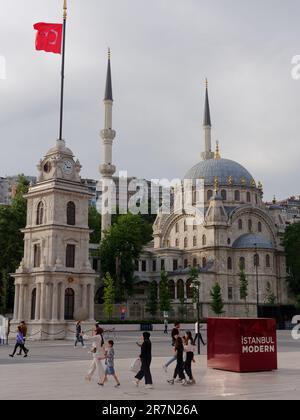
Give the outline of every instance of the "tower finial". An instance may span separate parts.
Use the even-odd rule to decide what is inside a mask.
[[[214,159],[216,160],[220,160],[221,159],[219,146],[219,142],[217,139],[216,144],[216,150],[214,155]]]
[[[208,90],[208,81],[206,77],[205,81],[206,89],[205,101],[204,118],[203,124],[204,128],[206,126],[211,127],[210,107],[209,103]]]
[[[108,49],[108,58],[107,75],[106,82],[105,95],[104,100],[108,100],[113,101],[112,85],[111,70],[111,51],[109,47]]]
[[[207,90],[208,88],[208,80],[206,77],[205,82],[205,86]]]

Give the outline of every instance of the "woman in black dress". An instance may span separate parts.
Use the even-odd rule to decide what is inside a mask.
[[[143,342],[141,346],[141,352],[140,356],[141,362],[141,368],[140,370],[135,377],[134,383],[137,387],[144,376],[145,378],[145,382],[146,388],[151,389],[153,388],[152,376],[150,371],[150,367],[152,358],[152,345],[150,339],[150,333],[148,332],[144,332],[143,335]]]

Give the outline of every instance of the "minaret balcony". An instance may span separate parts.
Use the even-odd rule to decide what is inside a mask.
[[[100,173],[104,176],[112,176],[116,171],[116,166],[111,164],[101,164],[99,167],[99,169]]]
[[[116,135],[116,131],[111,129],[104,129],[102,130],[101,131],[101,136],[103,140],[114,140],[114,139]]]

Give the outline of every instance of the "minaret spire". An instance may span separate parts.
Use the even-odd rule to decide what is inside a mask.
[[[214,158],[214,154],[211,149],[211,122],[210,109],[208,91],[208,81],[206,78],[205,83],[205,88],[206,86],[205,95],[204,117],[203,124],[205,143],[205,148],[204,152],[200,153],[203,160],[213,159]]]
[[[106,84],[104,102],[105,113],[104,124],[104,128],[101,132],[101,137],[103,140],[103,162],[100,166],[100,172],[102,176],[102,207],[101,211],[102,215],[102,240],[104,237],[106,232],[111,225],[111,218],[113,203],[113,194],[114,190],[113,185],[113,175],[117,169],[112,163],[112,149],[113,141],[117,133],[112,128],[112,114],[113,100],[112,89],[111,66],[111,53],[109,48],[108,50],[108,60]]]

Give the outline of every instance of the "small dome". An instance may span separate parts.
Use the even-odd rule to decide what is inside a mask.
[[[233,185],[240,185],[243,177],[245,181],[245,185],[251,186],[253,179],[251,175],[243,166],[236,162],[228,159],[210,159],[201,161],[189,170],[185,175],[184,179],[192,179],[194,180],[204,178],[205,182],[205,185],[214,185],[214,180],[217,176],[219,184],[228,184],[229,177],[232,177],[232,181]]]
[[[236,239],[232,246],[234,248],[238,249],[253,248],[257,247],[259,249],[269,249],[274,247],[271,241],[264,237],[263,235],[259,234],[254,234],[251,233],[242,235],[237,239]]]
[[[56,145],[49,150],[46,155],[47,156],[54,154],[59,153],[73,157],[73,153],[70,149],[66,147],[65,142],[64,140],[57,140],[56,143]]]

